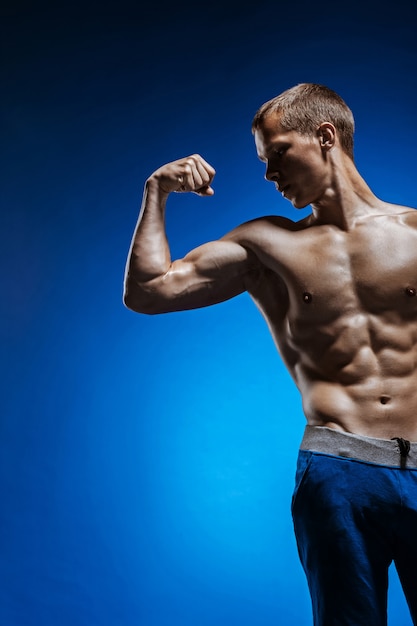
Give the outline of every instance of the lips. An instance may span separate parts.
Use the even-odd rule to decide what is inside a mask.
[[[278,185],[277,183],[276,187],[279,192],[283,195],[287,192],[290,186],[288,185]]]

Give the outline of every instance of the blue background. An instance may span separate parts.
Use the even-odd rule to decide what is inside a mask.
[[[174,258],[255,216],[271,213],[292,215],[291,208],[263,178],[263,166],[257,159],[249,124],[259,104],[301,81],[324,82],[342,95],[356,114],[356,164],[375,193],[385,200],[416,207],[415,175],[416,117],[416,24],[411,3],[402,0],[387,6],[365,0],[337,9],[333,3],[228,2],[143,5],[131,2],[27,4],[17,1],[2,8],[2,145],[1,181],[2,332],[0,451],[0,626],[236,626],[311,625],[310,601],[295,546],[289,510],[298,446],[304,426],[299,395],[276,353],[264,322],[246,294],[209,309],[152,317],[134,314],[122,305],[122,285],[125,262],[140,203],[144,179],[160,164],[198,151],[217,169],[214,198],[175,194],[169,201],[167,225]],[[394,574],[389,597],[390,625],[412,624]]]

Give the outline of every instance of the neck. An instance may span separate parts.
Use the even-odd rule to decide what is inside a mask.
[[[312,204],[312,222],[319,224],[332,224],[343,230],[349,230],[354,227],[355,223],[374,212],[381,202],[371,190],[358,171],[352,160],[343,153],[339,152],[330,158],[329,180],[325,190],[320,199]]]

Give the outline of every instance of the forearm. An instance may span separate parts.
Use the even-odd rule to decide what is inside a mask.
[[[165,230],[165,209],[168,193],[161,190],[156,179],[152,177],[146,181],[140,215],[133,236],[128,256],[126,268],[126,281],[138,284],[146,282],[165,273],[168,269],[171,262],[170,252]]]

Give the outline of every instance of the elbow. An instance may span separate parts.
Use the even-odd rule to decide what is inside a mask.
[[[126,308],[134,312],[149,315],[154,315],[163,312],[158,304],[158,298],[153,294],[144,289],[140,289],[137,285],[132,285],[126,284],[124,289],[123,298],[123,303]]]
[[[154,307],[152,307],[150,302],[145,298],[138,298],[125,291],[123,295],[123,303],[127,309],[134,312],[148,315],[152,315],[157,313]]]

